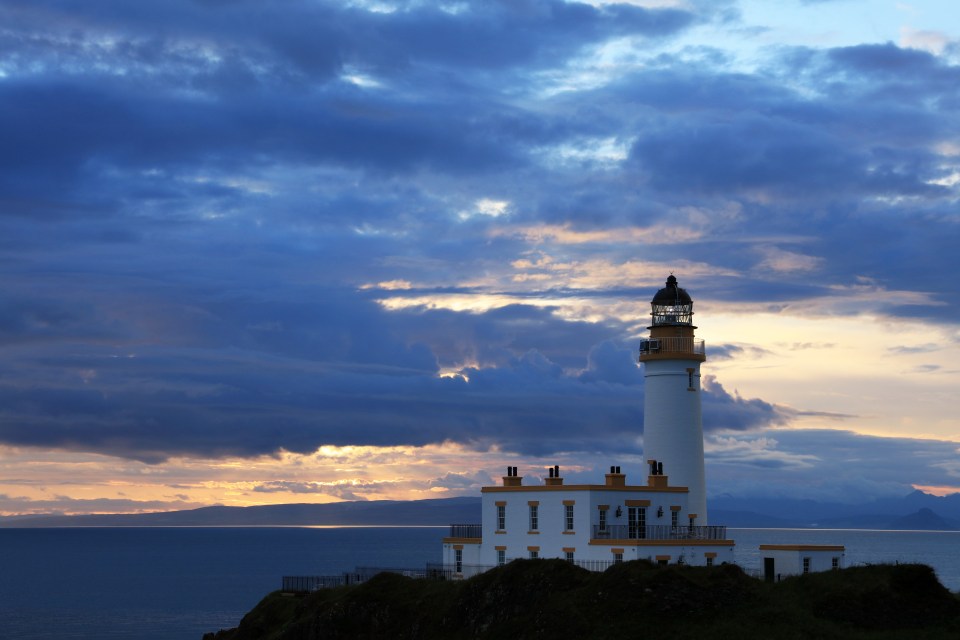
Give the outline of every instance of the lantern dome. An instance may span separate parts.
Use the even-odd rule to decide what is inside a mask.
[[[657,291],[651,302],[653,326],[665,325],[692,325],[693,301],[685,289],[679,287],[676,277],[671,274],[667,279],[665,287]]]

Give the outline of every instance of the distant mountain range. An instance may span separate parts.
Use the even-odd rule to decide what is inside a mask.
[[[950,530],[960,530],[960,493],[939,497],[918,490],[900,498],[885,498],[857,504],[830,503],[811,500],[776,498],[738,498],[730,496],[721,496],[709,501],[711,522],[734,527],[777,528],[824,528]]]
[[[0,527],[7,528],[13,527],[134,526],[313,526],[334,525],[383,526],[444,526],[455,523],[460,524],[478,523],[480,519],[480,499],[474,497],[410,501],[356,501],[322,504],[294,504],[239,507],[214,506],[188,510],[139,514],[55,515],[17,516],[0,518]]]
[[[139,514],[63,515],[43,515],[0,517],[0,528],[95,526],[331,526],[438,526],[480,523],[480,498],[474,497],[411,501],[359,501],[324,504],[296,504],[241,507],[212,506],[191,510]],[[823,503],[810,500],[741,498],[722,496],[710,501],[710,522],[736,528],[849,528],[938,530],[960,530],[960,494],[940,497],[916,491],[901,498],[877,500],[860,504]]]

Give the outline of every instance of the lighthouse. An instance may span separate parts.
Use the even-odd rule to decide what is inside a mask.
[[[565,483],[559,465],[548,466],[546,478],[540,469],[531,468],[523,475],[516,466],[509,466],[501,484],[481,487],[481,524],[451,525],[449,536],[443,538],[443,567],[452,579],[466,578],[518,558],[559,558],[598,572],[627,560],[645,560],[659,564],[686,564],[704,566],[733,562],[735,542],[727,537],[726,526],[707,525],[700,395],[700,363],[706,359],[703,342],[694,338],[692,299],[671,274],[664,287],[653,297],[651,334],[641,342],[640,361],[644,363],[646,384],[644,448],[650,463],[650,475],[632,483],[617,464],[610,466],[602,484]]]
[[[464,579],[517,559],[558,558],[596,572],[632,559],[665,564],[687,564],[707,567],[734,562],[735,542],[727,537],[727,527],[708,524],[706,500],[701,409],[700,364],[706,360],[704,342],[695,337],[692,298],[672,274],[651,301],[652,319],[649,336],[641,341],[639,361],[644,364],[645,388],[644,419],[644,449],[650,470],[645,482],[631,482],[616,464],[611,465],[601,484],[565,483],[558,464],[545,469],[529,468],[527,475],[510,465],[500,484],[481,487],[481,523],[450,525],[449,535],[443,538],[443,562],[439,569],[450,579]],[[764,576],[771,581],[778,576],[843,567],[843,545],[761,544]]]
[[[644,407],[644,455],[650,465],[650,476],[668,476],[670,486],[686,486],[689,490],[687,519],[691,525],[707,525],[703,438],[701,406],[700,364],[706,360],[704,342],[696,337],[693,322],[693,302],[687,291],[679,287],[677,278],[671,274],[667,279],[665,287],[657,291],[651,302],[652,321],[649,338],[641,341],[639,361],[644,365],[645,390]]]

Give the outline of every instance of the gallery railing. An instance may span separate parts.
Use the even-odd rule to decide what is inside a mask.
[[[640,345],[640,355],[667,354],[675,353],[692,354],[703,356],[705,355],[705,342],[701,339],[690,337],[662,337],[641,340]]]

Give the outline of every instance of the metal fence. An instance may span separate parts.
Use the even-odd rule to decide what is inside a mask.
[[[310,592],[326,588],[331,588],[360,583],[365,581],[365,577],[355,573],[344,573],[339,575],[317,576],[282,576],[282,591],[287,592]]]
[[[496,567],[493,565],[482,565],[460,564],[458,571],[458,566],[454,564],[432,563],[428,563],[426,570],[426,577],[430,579],[445,580],[456,580],[465,579],[480,574]]]
[[[461,565],[461,570],[457,572],[455,564],[427,563],[427,578],[454,580],[465,579],[495,568],[495,565]],[[597,560],[575,559],[567,561],[574,565],[595,572],[603,572],[618,562],[614,560]],[[506,558],[504,564],[508,564],[516,560],[525,560],[529,558]]]
[[[486,565],[428,563],[421,569],[372,567],[358,567],[352,572],[328,576],[283,576],[282,581],[283,592],[304,593],[324,589],[362,583],[381,573],[394,573],[413,578],[440,580],[463,580],[496,568],[496,565]],[[595,572],[601,572],[623,561],[611,560],[597,560],[575,559],[567,561],[574,565]],[[759,570],[747,571],[755,577],[759,577]],[[507,558],[505,564],[510,562],[521,558]]]
[[[381,573],[394,573],[413,578],[443,578],[439,575],[430,575],[429,569],[425,568],[360,567],[356,567],[353,572],[346,572],[338,575],[316,576],[282,576],[282,592],[309,592],[327,588],[331,588],[362,583]]]

